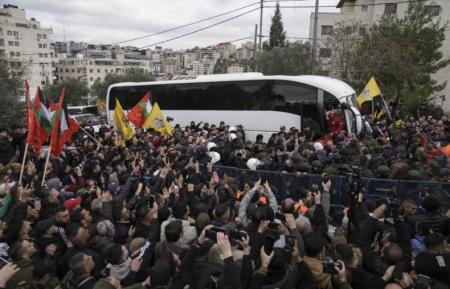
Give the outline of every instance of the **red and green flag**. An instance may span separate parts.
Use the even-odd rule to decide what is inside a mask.
[[[129,121],[133,123],[136,128],[141,128],[150,113],[152,109],[151,100],[152,96],[150,91],[149,90],[144,96],[140,101],[140,102],[133,107],[132,110],[129,111],[127,115]]]
[[[64,96],[65,90],[63,87],[59,100],[56,104],[50,100],[50,108],[52,112],[54,123],[54,127],[50,144],[51,146],[51,154],[54,156],[58,156],[60,155],[65,143],[71,140],[73,134],[78,131],[80,126],[76,120],[68,114],[66,105],[64,101]]]
[[[39,152],[42,146],[51,134],[53,126],[50,113],[48,109],[45,105],[42,99],[41,89],[38,86],[36,94],[32,101],[30,100],[28,83],[25,83],[25,95],[27,103],[27,118],[28,128],[27,143],[31,145],[34,148],[35,152]]]

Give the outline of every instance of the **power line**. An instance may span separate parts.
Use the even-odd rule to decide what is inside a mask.
[[[147,45],[138,48],[138,49],[142,49],[162,44],[171,41],[190,35],[194,34],[201,31],[205,30],[224,23],[245,15],[258,10],[261,8],[259,7],[253,9],[243,13],[234,16],[215,23],[199,29],[194,30],[190,32],[186,33],[161,41]]]
[[[172,28],[164,30],[150,34],[126,40],[120,41],[114,43],[108,44],[111,45],[115,45],[133,41],[142,39],[161,34],[187,27],[200,23],[213,19],[229,14],[234,12],[239,11],[252,6],[259,3],[260,2],[255,2],[250,4],[249,4],[223,13],[206,18],[193,22],[179,26]]]

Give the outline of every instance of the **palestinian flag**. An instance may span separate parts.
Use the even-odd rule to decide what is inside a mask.
[[[150,91],[144,95],[144,96],[140,101],[140,102],[133,107],[132,110],[129,111],[127,115],[129,121],[133,123],[136,128],[141,128],[150,113],[152,109],[151,100],[152,96]]]
[[[32,101],[30,101],[28,84],[26,82],[25,87],[25,93],[27,100],[27,114],[28,130],[27,143],[33,147],[36,152],[39,152],[43,143],[46,141],[51,134],[53,126],[50,113],[47,107],[43,103],[41,91],[39,87],[37,89],[36,95]]]
[[[58,103],[56,104],[50,100],[50,108],[54,116],[55,126],[52,134],[51,145],[51,154],[54,156],[58,156],[60,155],[65,143],[71,140],[73,134],[78,131],[80,127],[78,123],[74,118],[69,116],[67,111],[67,107],[64,101],[64,94],[65,90],[63,87]]]

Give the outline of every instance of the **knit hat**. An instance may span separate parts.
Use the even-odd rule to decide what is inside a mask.
[[[72,198],[65,201],[63,205],[65,209],[69,210],[70,212],[77,207],[80,206],[81,202],[81,198],[79,197],[75,198]]]
[[[316,152],[324,149],[324,148],[322,144],[323,143],[317,142],[315,142],[314,145],[314,149]]]
[[[49,189],[54,189],[59,190],[60,186],[60,179],[58,178],[52,178],[47,181],[47,185]]]

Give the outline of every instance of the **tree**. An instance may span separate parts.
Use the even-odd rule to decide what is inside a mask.
[[[25,106],[25,102],[20,102],[19,99],[20,95],[23,95],[23,84],[20,78],[15,75],[5,60],[0,60],[0,97],[1,102],[0,109],[0,122],[1,126],[8,124],[8,125],[21,123],[23,120]]]
[[[263,51],[262,55],[260,56],[261,72],[267,75],[283,74],[286,75],[296,75],[309,73],[311,65],[312,48],[309,42],[303,43],[299,42],[289,43],[288,47],[278,47],[267,51]]]
[[[369,77],[374,76],[381,85],[383,93],[389,99],[402,104],[396,107],[408,112],[416,112],[420,105],[433,99],[436,93],[445,88],[447,82],[439,83],[433,79],[433,75],[450,63],[450,59],[444,59],[440,50],[445,39],[445,31],[448,25],[442,23],[439,15],[431,14],[429,9],[423,1],[414,0],[409,3],[408,8],[403,18],[389,15],[384,16],[365,33],[364,32],[354,48],[347,45],[347,50],[351,57],[342,57],[342,73],[338,77],[348,82],[360,91]],[[346,38],[342,37],[335,45],[345,46]]]
[[[327,39],[325,45],[327,49],[332,52],[330,58],[326,59],[322,59],[321,63],[315,63],[319,66],[323,66],[321,68],[332,73],[330,76],[345,80],[345,81],[351,85],[355,85],[359,86],[365,80],[353,78],[360,75],[354,73],[356,56],[355,55],[361,42],[361,36],[365,34],[366,27],[357,22],[350,23],[338,22],[333,29],[331,34]]]
[[[115,83],[124,82],[138,82],[153,81],[154,79],[149,73],[142,69],[129,69],[126,73],[122,75],[118,74],[106,74],[104,81],[98,80],[95,81],[91,88],[91,94],[98,97],[102,99],[106,98],[107,91],[109,86]]]
[[[270,30],[269,49],[272,49],[278,47],[285,47],[286,45],[286,33],[283,26],[282,20],[282,16],[280,10],[279,3],[277,2],[274,16],[272,18],[271,27],[270,25]]]
[[[64,101],[69,105],[82,105],[83,103],[82,98],[87,96],[89,93],[89,89],[86,82],[81,81],[75,78],[66,78],[63,82],[51,85],[48,85],[43,88],[43,95],[51,99],[56,102],[59,98],[62,88],[66,88],[65,89]]]

